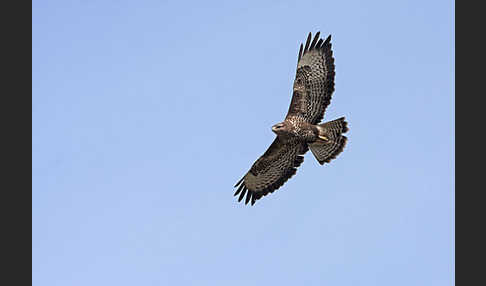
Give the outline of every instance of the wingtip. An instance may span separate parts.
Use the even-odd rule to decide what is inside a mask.
[[[244,177],[242,178],[233,186],[236,187],[239,185],[240,185],[240,182],[241,184],[244,179]]]
[[[241,184],[234,194],[234,196],[237,196],[242,190],[245,186],[244,184]]]
[[[309,32],[306,42],[304,49],[304,55],[307,52],[312,38],[312,34],[313,33]]]
[[[319,39],[320,34],[319,30],[315,35],[313,40],[310,46],[309,50],[313,50],[315,47]]]
[[[303,50],[303,44],[301,43],[300,45],[298,57],[298,60],[299,62],[302,56]]]
[[[238,202],[242,202],[241,201],[244,197],[245,194],[247,190],[246,188],[247,187],[243,188],[242,193],[241,191],[240,195],[238,199]]]
[[[325,42],[328,43],[331,41],[332,34],[328,34],[330,35],[326,38]]]
[[[312,32],[309,32],[304,46],[301,42],[301,46],[302,52],[299,51],[299,54],[298,61],[300,61],[301,57],[307,53],[308,52],[314,49],[324,49],[324,47],[329,46],[330,46],[330,42],[331,40],[332,34],[329,34],[327,38],[325,40],[321,39],[320,38],[321,32],[317,31],[313,39],[312,34]]]
[[[245,201],[245,205],[247,205],[250,200],[252,196],[252,194],[253,192],[249,190],[246,197]]]

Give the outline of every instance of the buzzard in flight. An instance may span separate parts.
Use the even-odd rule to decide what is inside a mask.
[[[245,204],[251,201],[251,205],[264,196],[275,191],[296,173],[296,168],[300,166],[304,159],[303,155],[310,149],[320,164],[328,163],[343,151],[347,139],[343,134],[348,130],[346,121],[344,117],[321,124],[318,123],[323,119],[325,108],[330,104],[331,96],[334,90],[334,83],[335,69],[330,40],[330,34],[325,41],[320,36],[318,31],[311,43],[312,33],[308,35],[305,46],[300,45],[296,74],[293,87],[293,94],[288,112],[283,122],[275,124],[271,129],[277,136],[266,152],[256,161],[242,179],[234,186],[237,190],[234,195],[239,196],[238,201],[242,200],[246,195]]]

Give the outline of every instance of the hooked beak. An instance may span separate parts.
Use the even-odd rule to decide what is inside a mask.
[[[276,132],[277,129],[284,126],[282,125],[284,124],[279,123],[272,126],[272,131]]]

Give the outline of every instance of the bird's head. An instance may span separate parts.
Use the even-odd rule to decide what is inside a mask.
[[[282,135],[288,133],[288,127],[286,122],[284,121],[285,122],[278,123],[272,126],[272,131],[278,135]]]

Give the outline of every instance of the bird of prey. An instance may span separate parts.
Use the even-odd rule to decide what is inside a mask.
[[[300,166],[304,159],[303,155],[310,149],[317,160],[321,165],[328,163],[342,152],[347,140],[343,134],[348,130],[347,123],[343,117],[320,124],[319,123],[323,118],[326,107],[330,104],[331,96],[334,90],[334,84],[335,68],[333,54],[331,47],[331,34],[324,41],[320,36],[318,31],[312,41],[312,34],[309,33],[304,47],[301,42],[298,58],[296,74],[293,86],[293,93],[289,109],[284,121],[272,126],[272,131],[277,135],[273,142],[264,154],[256,160],[250,169],[234,187],[237,189],[234,195],[239,196],[238,203],[246,196],[245,204],[251,201],[251,205],[264,196],[275,191],[296,173],[296,168]]]

